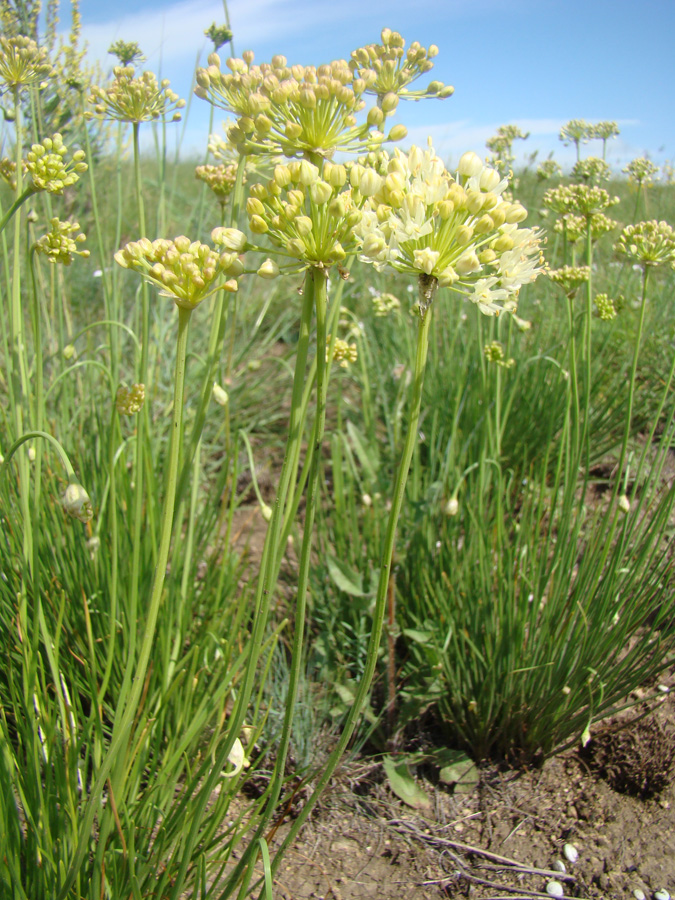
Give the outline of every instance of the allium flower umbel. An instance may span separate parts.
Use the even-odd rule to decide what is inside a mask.
[[[70,265],[75,255],[86,258],[90,255],[90,251],[86,249],[80,249],[80,245],[86,240],[86,236],[79,232],[80,227],[78,222],[62,221],[55,217],[50,220],[51,230],[37,241],[35,247],[36,251],[46,256],[49,262]]]
[[[654,178],[658,176],[658,167],[648,159],[644,158],[635,158],[621,171],[628,175],[629,181],[638,185],[648,185],[652,183]]]
[[[618,257],[628,258],[644,268],[665,265],[675,268],[675,230],[666,222],[652,220],[625,227],[614,247],[615,252]]]
[[[206,184],[217,198],[222,205],[225,201],[232,191],[236,181],[237,166],[234,164],[226,165],[222,164],[218,165],[212,165],[209,164],[197,166],[195,170],[195,177]]]
[[[182,118],[179,110],[185,106],[185,101],[169,88],[169,80],[162,80],[159,84],[154,73],[147,71],[135,78],[133,66],[118,66],[113,69],[114,79],[108,87],[93,86],[89,100],[94,106],[93,111],[87,111],[86,116],[135,123],[157,120],[173,113],[171,121],[178,121]]]
[[[233,292],[238,288],[236,277],[242,273],[243,265],[239,257],[246,244],[246,238],[243,233],[231,228],[215,228],[211,235],[213,241],[219,249],[215,250],[203,243],[190,241],[186,236],[180,236],[173,240],[159,239],[151,242],[146,238],[128,244],[114,255],[116,262],[123,267],[135,270],[160,289],[160,295],[172,298],[179,307],[192,310],[206,298],[220,289]],[[226,283],[220,283],[223,276],[230,276]]]
[[[497,171],[484,165],[476,153],[466,153],[460,160],[456,176],[451,175],[431,147],[425,151],[413,146],[407,155],[397,150],[391,158],[386,158],[381,183],[368,199],[358,230],[362,238],[362,259],[372,263],[379,269],[389,265],[399,271],[424,277],[428,283],[449,287],[468,296],[485,314],[492,315],[503,309],[515,310],[518,291],[522,286],[535,280],[544,265],[540,250],[540,232],[518,227],[528,214],[522,205],[504,200],[502,196],[508,182]]]
[[[545,205],[560,214],[574,213],[587,217],[603,212],[620,202],[619,198],[610,196],[605,189],[585,184],[577,184],[575,185],[562,185],[547,191],[544,196],[543,201]]]
[[[74,152],[70,161],[66,160],[67,148],[63,143],[61,135],[57,133],[51,138],[44,138],[41,143],[33,144],[26,158],[26,166],[27,172],[32,180],[34,191],[46,191],[50,193],[61,194],[65,187],[72,185],[79,179],[79,175],[87,170],[88,166],[84,161],[85,155],[83,150]]]
[[[361,220],[361,209],[370,185],[366,171],[379,184],[382,180],[374,170],[351,166],[351,185],[348,179],[348,170],[346,166],[326,161],[321,169],[305,159],[292,161],[287,165],[277,165],[271,179],[265,184],[253,184],[246,207],[251,231],[257,235],[266,235],[278,248],[279,253],[299,262],[301,269],[310,266],[325,267],[341,263],[348,253],[357,250],[358,238],[355,228]]]
[[[357,124],[356,116],[366,105],[362,98],[366,88],[365,80],[356,78],[344,59],[319,67],[296,65],[290,68],[284,55],[273,56],[271,64],[253,65],[254,54],[248,50],[241,59],[230,58],[225,62],[229,72],[221,70],[221,60],[216,52],[208,56],[209,68],[198,69],[195,93],[215,106],[235,115],[238,121],[228,129],[228,139],[242,152],[292,156],[303,153],[330,157],[336,149],[353,150],[361,147],[371,128],[368,123]]]
[[[8,88],[13,90],[35,84],[40,84],[52,75],[54,69],[49,62],[46,48],[38,48],[35,41],[22,35],[18,35],[12,38],[0,37],[0,79]]]
[[[438,47],[432,45],[427,49],[414,41],[405,52],[405,41],[399,33],[386,28],[381,31],[381,44],[371,44],[353,51],[349,65],[358,77],[367,82],[367,93],[376,95],[381,109],[386,112],[387,98],[391,104],[398,98],[418,100],[427,97],[434,97],[444,98],[452,95],[454,88],[434,80],[423,90],[410,90],[408,86],[433,68],[432,60],[438,53]]]

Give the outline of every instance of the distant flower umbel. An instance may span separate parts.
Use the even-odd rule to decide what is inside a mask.
[[[618,257],[632,260],[643,268],[665,265],[675,268],[675,230],[666,222],[653,220],[630,225],[624,228],[614,248]]]
[[[113,69],[114,79],[108,87],[93,86],[90,101],[94,108],[86,112],[86,116],[135,123],[152,121],[172,115],[171,121],[178,121],[182,118],[179,110],[185,106],[185,101],[169,88],[169,80],[163,80],[159,84],[154,73],[147,71],[135,78],[133,66],[118,66]]]

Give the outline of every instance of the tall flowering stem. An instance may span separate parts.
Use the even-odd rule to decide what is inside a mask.
[[[323,772],[312,794],[296,819],[276,854],[272,864],[273,874],[277,871],[284,852],[293,842],[333,775],[348,745],[365,704],[375,671],[387,605],[387,595],[398,520],[402,506],[408,474],[415,446],[418,440],[418,429],[432,315],[432,303],[438,284],[436,280],[419,275],[420,310],[410,404],[410,419],[393,490],[392,503],[388,519],[384,545],[380,562],[378,585],[364,671],[340,737],[327,762]]]

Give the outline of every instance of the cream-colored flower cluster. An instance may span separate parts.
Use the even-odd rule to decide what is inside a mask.
[[[179,110],[185,106],[185,101],[169,88],[169,81],[165,79],[159,83],[153,72],[145,71],[138,77],[134,77],[135,69],[131,66],[118,66],[113,69],[114,79],[108,87],[93,86],[89,101],[95,109],[86,112],[86,116],[135,123],[151,121],[166,117],[173,112],[171,121],[178,121],[182,118]]]
[[[401,306],[400,301],[395,295],[386,292],[384,293],[376,293],[373,297],[372,302],[374,315],[377,317],[385,317],[399,310]]]
[[[90,253],[89,249],[80,249],[80,245],[86,240],[86,236],[79,232],[80,226],[78,222],[62,221],[57,217],[50,219],[51,230],[37,241],[35,247],[36,251],[46,256],[49,262],[56,264],[70,265],[75,255],[85,258],[89,257]]]
[[[515,366],[515,359],[506,357],[505,350],[501,342],[495,340],[485,345],[484,350],[485,357],[488,362],[507,369]]]
[[[0,177],[10,186],[12,190],[16,190],[16,162],[6,157],[0,159]],[[23,174],[25,174],[26,168],[25,162],[22,160],[22,166]]]
[[[85,524],[91,520],[94,514],[93,505],[88,494],[81,484],[71,481],[67,486],[61,500],[65,512],[70,516],[77,519]]]
[[[48,58],[47,49],[39,48],[35,41],[22,35],[9,38],[4,36],[0,37],[0,78],[9,89],[13,90],[35,84],[41,84],[53,74],[53,68]]]
[[[581,142],[586,143],[592,136],[592,130],[593,126],[585,120],[581,119],[572,119],[565,124],[561,129],[559,133],[559,139],[566,145],[573,143],[578,146]]]
[[[195,170],[195,177],[206,184],[222,204],[233,190],[236,180],[237,167],[235,164],[223,165],[225,164],[213,165],[208,164],[197,166]]]
[[[369,190],[362,177],[366,171],[379,178],[375,172],[358,167],[350,167],[325,161],[322,169],[305,159],[276,166],[271,179],[265,184],[260,183],[252,185],[246,206],[251,231],[257,235],[266,235],[279,249],[281,253],[301,263],[302,267],[313,266],[325,267],[343,262],[347,254],[357,249],[358,237],[355,228],[361,220],[361,210],[365,197],[359,189]]]
[[[545,205],[560,214],[575,213],[579,215],[588,217],[605,211],[621,201],[617,196],[613,197],[604,189],[597,186],[582,184],[575,184],[571,185],[561,185],[546,192],[543,199]]]
[[[79,175],[87,170],[88,166],[84,161],[85,155],[83,150],[75,151],[69,161],[65,158],[69,149],[64,145],[61,135],[57,133],[50,138],[45,138],[39,143],[33,144],[26,157],[26,169],[32,180],[34,191],[46,191],[50,193],[61,194],[65,188],[73,184],[79,179]]]
[[[562,173],[560,165],[553,159],[549,158],[540,164],[537,169],[537,177],[541,182],[555,177],[559,177]]]
[[[292,156],[301,153],[329,157],[337,150],[361,150],[368,139],[381,142],[385,138],[381,132],[372,131],[376,124],[371,113],[367,121],[358,125],[356,116],[366,105],[363,96],[368,86],[367,79],[356,75],[344,59],[317,67],[296,65],[289,67],[285,56],[273,56],[271,63],[253,64],[254,54],[248,50],[241,59],[228,59],[226,63],[231,72],[222,72],[220,58],[217,53],[210,54],[208,68],[198,69],[196,94],[216,106],[235,115],[238,121],[228,129],[228,139],[242,152]],[[406,131],[402,126],[394,126],[387,139],[393,140],[405,137]],[[381,111],[378,107],[374,118],[379,120]],[[371,71],[370,80],[375,81],[375,72]]]
[[[642,267],[653,267],[665,265],[675,268],[675,231],[667,222],[652,220],[627,226],[623,230],[614,247],[617,256],[633,260]]]
[[[590,275],[590,268],[587,266],[565,266],[554,270],[548,270],[546,274],[555,283],[562,287],[567,297],[572,299],[581,285],[589,281]]]
[[[497,171],[485,165],[475,153],[465,153],[460,160],[456,176],[451,175],[430,146],[426,151],[413,146],[407,155],[396,150],[392,157],[383,156],[382,174],[378,176],[370,169],[368,199],[359,228],[362,239],[361,258],[380,269],[388,265],[399,271],[419,276],[467,295],[485,314],[492,315],[503,309],[514,310],[519,289],[536,278],[543,266],[539,231],[517,227],[528,215],[522,204],[508,202],[501,196],[507,185]]]
[[[658,175],[659,171],[658,167],[647,158],[635,158],[621,171],[628,175],[628,179],[633,183],[639,185],[650,185]]]
[[[486,145],[493,155],[491,163],[502,172],[506,172],[513,162],[515,158],[513,154],[513,142],[518,139],[524,140],[528,138],[529,134],[522,131],[518,126],[512,125],[498,126],[497,133],[486,141]]]
[[[593,243],[612,230],[619,227],[619,223],[611,219],[602,213],[597,213],[586,217],[570,213],[563,216],[555,222],[553,229],[556,233],[564,234],[570,243],[576,243],[585,238],[590,226],[591,239]]]
[[[145,398],[145,385],[141,383],[134,383],[130,388],[125,385],[119,385],[116,394],[116,409],[120,415],[126,415],[130,416],[136,414],[142,409]]]
[[[338,338],[335,342],[333,349],[332,360],[342,368],[347,369],[350,363],[356,362],[358,355],[357,347],[355,343],[349,344],[346,340]],[[331,337],[329,334],[327,338],[326,362],[330,362],[329,353]]]
[[[588,184],[594,184],[601,181],[608,181],[611,176],[611,168],[603,159],[590,156],[577,162],[572,169],[571,174],[573,178]]]
[[[370,44],[351,52],[350,66],[357,76],[367,82],[367,93],[377,95],[381,110],[386,113],[388,105],[397,103],[398,98],[419,100],[428,97],[438,97],[442,99],[452,95],[454,88],[439,81],[433,81],[423,90],[410,90],[408,86],[433,68],[432,59],[439,53],[435,44],[426,49],[417,42],[413,42],[406,52],[404,38],[397,32],[385,27],[381,33],[381,44]]]
[[[600,293],[595,296],[594,301],[598,318],[603,322],[607,322],[613,320],[617,314],[616,302],[605,293]]]
[[[132,66],[144,61],[145,57],[142,52],[137,42],[126,42],[122,40],[116,40],[108,49],[108,53],[117,57],[122,67]]]
[[[179,307],[192,310],[207,297],[219,290],[234,291],[238,290],[237,276],[243,272],[243,264],[238,256],[246,247],[246,236],[234,228],[215,228],[211,235],[217,250],[198,241],[192,242],[185,236],[179,236],[173,240],[159,239],[151,242],[146,238],[128,244],[115,254],[115,260],[121,267],[135,270],[159,288],[162,296],[171,297]],[[230,276],[226,283],[221,283],[222,276]]]

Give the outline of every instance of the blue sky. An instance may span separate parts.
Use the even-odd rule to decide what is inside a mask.
[[[619,168],[636,156],[648,155],[656,162],[675,161],[675,50],[675,2],[669,0],[419,0],[318,0],[230,0],[229,11],[236,54],[251,48],[260,63],[281,52],[292,63],[316,64],[348,56],[359,45],[378,41],[382,26],[401,31],[407,42],[436,43],[440,51],[430,76],[455,86],[455,94],[447,100],[402,104],[396,120],[408,125],[410,142],[425,143],[431,133],[437,152],[452,162],[468,148],[485,155],[485,141],[500,124],[514,123],[532,134],[527,142],[517,142],[524,152],[538,151],[542,159],[552,150],[563,164],[573,159],[557,138],[561,124],[572,118],[617,120],[622,134],[608,145],[608,161]],[[113,62],[106,49],[116,39],[137,40],[147,57],[144,66],[170,79],[172,88],[187,99],[198,55],[203,65],[212,46],[202,32],[213,22],[224,23],[222,0],[115,0],[81,0],[84,39],[89,43],[91,54],[108,70]],[[193,98],[183,147],[202,153],[206,143],[210,106],[204,101]],[[590,145],[584,152],[600,154],[600,143]],[[67,11],[62,9],[62,23],[66,26]],[[224,115],[216,110],[217,127]]]

